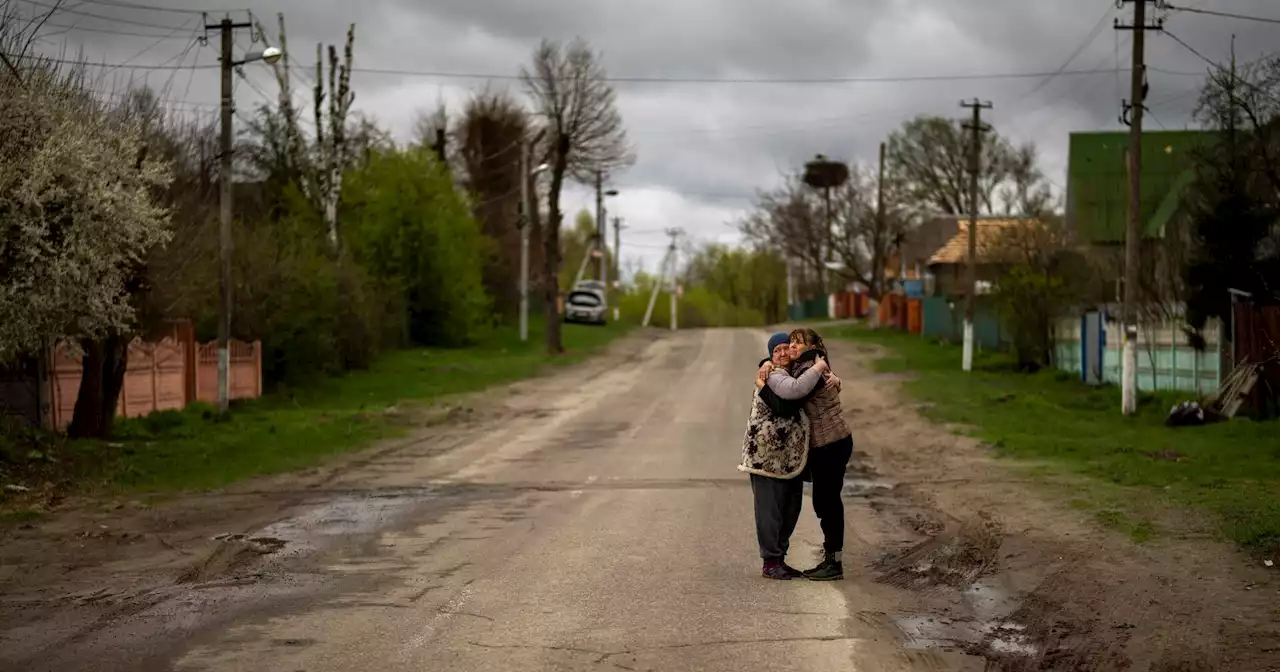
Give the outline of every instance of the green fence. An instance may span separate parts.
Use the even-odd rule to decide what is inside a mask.
[[[829,301],[826,295],[805,300],[799,303],[793,303],[788,306],[788,315],[791,322],[802,322],[807,320],[824,319],[829,318]]]
[[[960,343],[963,339],[964,303],[962,298],[953,299],[948,297],[935,296],[922,299],[922,312],[923,318],[922,335],[929,338],[938,338]],[[1002,329],[994,307],[989,300],[979,299],[975,312],[974,325],[974,337],[976,347],[995,350],[1005,348],[1009,343],[1008,336]]]

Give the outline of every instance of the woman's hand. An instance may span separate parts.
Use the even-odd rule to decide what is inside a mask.
[[[824,374],[824,378],[828,387],[832,387],[838,394],[841,390],[842,382],[840,378],[829,372]]]
[[[755,380],[755,382],[757,389],[763,389],[766,383],[764,378],[758,377]]]
[[[823,357],[820,356],[815,358],[814,368],[821,372],[827,372],[830,370],[829,366],[827,362]]]

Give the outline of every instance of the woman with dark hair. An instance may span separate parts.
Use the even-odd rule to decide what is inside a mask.
[[[800,477],[805,470],[809,449],[809,423],[800,401],[822,382],[825,364],[819,363],[802,375],[793,377],[786,372],[791,350],[787,333],[776,333],[768,340],[769,362],[778,368],[770,375],[777,379],[754,394],[739,470],[749,474],[753,493],[756,528],[764,578],[780,580],[803,578],[803,574],[786,563],[789,541],[799,517],[803,501],[803,481]]]
[[[809,451],[804,478],[813,482],[812,502],[824,536],[824,558],[817,566],[802,573],[807,579],[822,581],[843,579],[842,556],[844,537],[844,510],[842,496],[845,475],[853,448],[851,432],[844,418],[839,396],[840,380],[830,374],[803,399],[803,410],[809,422]],[[827,354],[825,344],[819,334],[812,329],[800,328],[789,333],[790,361],[785,367],[788,378],[801,377],[819,362],[826,368]],[[771,361],[759,369],[763,377],[757,379],[757,387],[775,388],[775,381],[782,382]]]

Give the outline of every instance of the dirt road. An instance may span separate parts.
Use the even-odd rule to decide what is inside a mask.
[[[981,446],[922,420],[898,395],[894,379],[869,374],[869,353],[844,344],[834,357],[859,448],[847,485],[849,542],[844,583],[768,582],[758,576],[748,481],[736,471],[755,363],[764,351],[764,332],[719,330],[638,335],[586,365],[480,396],[411,438],[304,473],[146,507],[134,502],[79,502],[38,525],[7,530],[0,549],[0,669],[9,670],[645,670],[1020,670],[1046,669],[1280,670],[1275,583],[1230,551],[1205,540],[1142,550],[1097,529],[987,458]],[[793,565],[812,563],[821,535],[807,505],[793,547]]]

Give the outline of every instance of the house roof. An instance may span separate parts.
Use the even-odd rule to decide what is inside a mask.
[[[1068,223],[1079,241],[1085,243],[1118,243],[1124,241],[1128,212],[1129,183],[1126,159],[1129,142],[1129,131],[1074,133],[1070,134],[1067,197]],[[1141,218],[1144,238],[1158,238],[1176,211],[1193,176],[1192,169],[1196,150],[1216,140],[1216,133],[1209,131],[1143,131],[1141,144],[1142,150],[1141,186],[1142,194]]]
[[[901,248],[901,253],[908,265],[913,265],[918,262],[926,262],[946,244],[959,230],[959,217],[952,215],[940,215],[925,220],[917,227],[907,232],[904,236]]]
[[[996,249],[1003,237],[1016,228],[1030,224],[1039,224],[1037,220],[1021,218],[986,218],[977,220],[977,255],[980,263],[990,263],[1000,260],[994,257],[1000,256]],[[959,221],[959,231],[948,240],[928,261],[929,266],[940,264],[964,264],[968,255],[968,236],[969,222]]]

